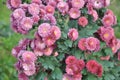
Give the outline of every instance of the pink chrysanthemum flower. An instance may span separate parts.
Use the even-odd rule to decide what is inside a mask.
[[[118,60],[120,60],[120,52],[116,53],[118,54]]]
[[[77,66],[81,72],[85,66],[85,62],[81,59],[82,60],[77,60]]]
[[[31,0],[32,3],[35,3],[40,5],[41,3],[42,5],[42,1],[40,0]]]
[[[57,6],[58,9],[63,15],[67,13],[69,9],[69,7],[67,3],[62,1],[58,3]]]
[[[102,0],[90,0],[87,2],[90,2],[93,6],[95,8],[99,9],[105,6],[102,4],[105,2]]]
[[[51,55],[53,51],[53,47],[51,46],[49,47],[47,47],[44,51],[44,55],[46,56],[50,56]]]
[[[55,42],[56,41],[52,35],[49,35],[43,38],[44,43],[48,46],[52,46]]]
[[[73,28],[71,28],[70,30],[69,28],[68,37],[73,41],[75,41],[78,37],[79,34],[78,33],[77,29]]]
[[[98,49],[100,45],[100,43],[98,39],[93,37],[90,37],[86,39],[86,43],[85,44],[87,49],[91,51],[93,51],[97,49],[98,51],[97,47]]]
[[[23,18],[24,16],[25,18],[25,13],[23,9],[19,8],[15,10],[14,11],[12,15],[15,19],[19,19],[19,20]]]
[[[39,25],[38,29],[38,33],[41,37],[45,37],[48,36],[49,33],[51,28],[50,24],[46,23],[41,23],[43,24]]]
[[[48,4],[45,8],[47,14],[51,14],[54,15],[55,10],[53,6],[49,5]]]
[[[32,18],[32,19],[34,23],[34,24],[38,24],[38,22],[40,19],[41,18],[37,15],[33,15]]]
[[[55,16],[51,14],[48,14],[44,16],[44,20],[50,22],[51,25],[56,25],[57,21],[56,23],[56,19]]]
[[[33,52],[29,51],[24,51],[22,54],[22,60],[27,63],[35,62],[37,58]]]
[[[65,61],[65,62],[67,65],[71,65],[72,64],[73,65],[76,61],[77,60],[75,56],[68,56]]]
[[[53,37],[57,40],[61,37],[61,33],[60,28],[56,26],[52,26],[52,27],[50,32]]]
[[[18,79],[21,80],[29,80],[28,76],[24,73],[22,72],[21,71],[18,75]]]
[[[85,46],[86,38],[83,38],[79,40],[78,45],[79,49],[85,51],[86,49],[86,44]]]
[[[72,7],[75,8],[79,9],[83,7],[84,7],[85,1],[83,0],[72,0],[71,3],[72,3]]]
[[[92,10],[94,11],[91,11],[91,15],[93,16],[94,20],[93,19],[94,23],[99,17],[98,14],[96,10]]]
[[[78,20],[78,24],[82,26],[83,27],[85,27],[88,23],[88,22],[87,18],[83,16],[84,17],[80,17]]]
[[[89,60],[86,65],[87,70],[93,74],[97,75],[98,77],[102,77],[103,69],[101,65],[97,62],[94,60]]]
[[[21,21],[21,27],[23,30],[27,30],[27,31],[31,29],[33,26],[33,20],[32,19],[28,17],[24,17]]]
[[[106,7],[110,5],[110,0],[104,0],[104,7]]]
[[[54,7],[54,9],[57,5],[57,2],[53,1],[55,0],[50,0],[48,3],[48,5],[50,5]]]
[[[10,9],[18,8],[22,2],[21,0],[7,0],[7,7]]]
[[[70,75],[66,74],[64,74],[62,80],[72,80],[72,77]]]
[[[103,41],[108,42],[114,37],[114,31],[111,27],[107,27],[107,28],[102,27],[98,30],[101,32],[98,32],[100,36]]]
[[[44,52],[45,51],[35,48],[34,50],[34,54],[37,56],[43,56]]]
[[[34,15],[38,15],[40,11],[40,9],[39,5],[35,3],[31,3],[28,7],[28,10],[30,14]]]
[[[74,19],[78,19],[76,18],[80,17],[81,13],[79,10],[80,9],[75,8],[71,8],[69,12],[69,16]]]
[[[108,27],[112,25],[113,25],[114,19],[112,15],[105,15],[102,20],[102,22],[104,26]]]
[[[26,63],[24,63],[22,64],[24,71],[24,72],[27,76],[31,76],[31,75],[35,74],[36,71],[34,70],[36,70],[35,65],[34,63],[28,63],[30,64]]]

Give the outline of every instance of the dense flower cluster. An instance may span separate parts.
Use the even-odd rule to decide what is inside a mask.
[[[58,73],[55,71],[61,72],[62,78],[60,79],[65,80],[85,80],[84,77],[89,76],[86,72],[84,75],[82,71],[86,69],[88,73],[89,72],[97,76],[98,77],[102,77],[104,70],[103,66],[105,66],[98,62],[106,60],[109,61],[111,57],[110,52],[107,52],[103,49],[110,48],[114,54],[118,52],[118,60],[120,60],[120,52],[118,51],[120,48],[120,40],[115,37],[114,29],[113,28],[117,23],[117,19],[113,12],[111,10],[104,8],[106,7],[110,4],[110,0],[32,0],[28,3],[27,4],[25,0],[7,0],[7,4],[8,8],[12,10],[11,19],[10,17],[11,23],[11,28],[16,32],[21,34],[28,35],[28,34],[32,36],[32,38],[26,38],[21,40],[18,45],[12,49],[12,55],[18,59],[18,61],[15,65],[16,68],[18,72],[18,76],[19,80],[29,80],[30,77],[33,76],[36,78],[37,74],[38,73],[42,74],[42,78],[41,76],[40,79],[45,80],[49,80],[49,75],[50,76],[52,75],[52,79],[50,78],[50,80],[55,80],[60,80],[56,73]],[[97,56],[94,56],[91,54],[85,54],[87,53],[93,53]],[[34,36],[31,35],[31,33],[34,29]],[[101,43],[106,43],[103,47]],[[84,54],[84,56],[80,57],[78,55],[82,56],[81,55]],[[93,56],[93,57],[89,58],[89,55]],[[100,56],[98,56],[97,57],[98,52]],[[48,63],[50,59],[51,63]],[[40,73],[41,70],[42,73]]]

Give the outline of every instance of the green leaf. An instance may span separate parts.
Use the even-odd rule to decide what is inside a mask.
[[[35,80],[44,80],[44,79],[47,75],[47,73],[43,72],[39,72],[35,78]]]
[[[53,71],[51,75],[54,80],[62,80],[62,72],[59,68],[55,68],[55,70]]]
[[[72,43],[74,43],[70,40],[67,40],[64,42],[65,46],[72,47]]]
[[[111,55],[109,56],[113,57],[112,49],[110,48],[105,48],[104,51],[106,55]]]

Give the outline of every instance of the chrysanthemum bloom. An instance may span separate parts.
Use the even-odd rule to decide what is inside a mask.
[[[52,26],[50,33],[50,35],[52,35],[57,41],[61,36],[61,32],[60,28],[56,26]]]
[[[82,60],[77,60],[77,65],[80,71],[83,70],[84,66],[85,68],[85,62],[81,59]]]
[[[81,13],[79,10],[80,9],[75,8],[71,8],[69,12],[69,16],[74,19],[78,19],[76,18],[80,17]]]
[[[71,28],[70,30],[69,28],[68,37],[73,41],[75,41],[78,37],[79,34],[78,33],[77,29],[73,28]]]
[[[110,5],[110,0],[104,0],[104,7],[106,7]]]
[[[114,19],[112,15],[105,15],[102,20],[102,22],[104,26],[108,27],[113,25]]]
[[[20,3],[20,8],[22,8],[26,13],[28,10],[28,8],[29,4],[25,3],[21,4]]]
[[[120,60],[120,52],[116,53],[118,54],[118,60]]]
[[[113,28],[109,27],[106,28],[102,27],[99,29],[101,32],[99,34],[102,40],[106,42],[109,42],[114,36],[114,32]]]
[[[34,24],[38,24],[38,22],[40,19],[41,18],[37,15],[33,15],[32,18],[32,19],[34,23]]]
[[[47,14],[51,14],[54,15],[55,10],[53,6],[49,5],[48,4],[45,8]]]
[[[52,46],[55,42],[56,41],[52,35],[49,35],[43,38],[43,42],[48,46]]]
[[[58,9],[63,15],[67,13],[69,9],[69,7],[67,3],[62,1],[58,3],[57,6]]]
[[[13,48],[12,51],[12,55],[17,58],[18,58],[18,56],[21,50],[22,50],[20,46],[17,46]]]
[[[109,60],[110,59],[110,55],[106,56],[103,56],[99,58],[102,60]]]
[[[68,65],[72,64],[73,65],[76,61],[77,60],[75,56],[68,56],[65,61],[66,64]]]
[[[74,69],[78,70],[77,66],[74,64],[72,65],[66,65],[66,69],[65,69],[67,74],[72,75],[73,77],[74,73]]]
[[[19,7],[22,2],[21,0],[7,0],[7,7],[10,9],[14,9]]]
[[[39,5],[43,2],[40,0],[33,0],[30,2],[34,3],[39,4]]]
[[[99,9],[103,7],[104,7],[103,2],[105,1],[101,0],[89,0],[88,2],[92,3],[93,7]]]
[[[82,26],[83,27],[85,27],[88,23],[88,22],[87,18],[83,16],[84,17],[80,17],[78,20],[78,24]]]
[[[56,25],[57,21],[56,23],[56,19],[54,15],[50,14],[47,14],[44,16],[44,20],[50,22],[51,25]]]
[[[24,71],[23,72],[28,76],[30,76],[34,74],[35,74],[36,71],[34,70],[36,70],[35,65],[34,63],[24,63],[22,64]]]
[[[38,30],[38,34],[42,37],[48,36],[49,33],[51,28],[50,24],[46,23],[41,23],[43,24],[39,25]]]
[[[64,74],[62,80],[72,80],[72,77],[70,75],[66,74]]]
[[[103,68],[102,67],[99,63],[94,60],[89,60],[86,65],[87,70],[93,74],[98,75],[96,76],[101,77],[103,72]]]
[[[34,54],[37,56],[43,56],[44,52],[45,51],[35,48],[34,50]]]
[[[82,74],[80,72],[78,73],[74,75],[73,74],[73,79],[71,80],[82,80]]]
[[[98,48],[99,45],[100,47],[100,43],[98,39],[93,37],[88,37],[90,38],[87,38],[85,43],[86,47],[88,50],[92,51],[96,50],[96,49],[98,50],[100,50],[96,48]]]
[[[86,38],[83,38],[79,40],[78,45],[79,49],[84,51],[88,49],[86,49],[85,41],[86,43]]]
[[[23,72],[19,72],[18,77],[19,80],[29,80],[28,76]]]
[[[40,9],[39,5],[35,3],[31,3],[28,7],[28,10],[30,14],[34,15],[38,15],[40,11]]]
[[[91,14],[93,10],[93,8],[92,3],[87,3],[86,8],[87,6],[88,12],[88,14]]]
[[[93,19],[94,23],[98,18],[98,14],[96,10],[92,10],[94,11],[91,11],[91,15],[93,16],[94,20]]]
[[[48,3],[48,5],[50,5],[54,7],[55,8],[57,4],[58,3],[53,0],[50,0]]]
[[[21,27],[22,29],[27,31],[30,30],[33,26],[33,20],[29,17],[24,17],[21,21]]]
[[[113,18],[113,25],[116,25],[117,23],[117,19],[113,12],[113,11],[108,9],[105,13],[105,15],[111,15]]]
[[[35,40],[34,45],[35,43],[35,48],[42,50],[45,49],[46,46],[44,42],[40,40]]]
[[[19,19],[19,20],[23,18],[24,16],[25,18],[25,13],[23,9],[19,8],[15,10],[14,10],[12,15],[15,19]]]
[[[46,56],[50,56],[51,55],[53,51],[53,47],[51,46],[49,47],[47,47],[44,51],[44,55]]]
[[[27,63],[34,62],[35,62],[37,58],[33,52],[29,51],[24,51],[22,54],[22,60]]]
[[[73,8],[75,8],[79,9],[83,7],[84,7],[85,1],[83,0],[72,0],[71,3]]]

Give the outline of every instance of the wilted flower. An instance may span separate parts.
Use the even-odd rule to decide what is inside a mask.
[[[81,13],[79,10],[80,9],[75,8],[71,8],[69,12],[69,16],[74,19],[78,19],[76,18],[80,17]]]
[[[77,29],[73,28],[71,28],[70,30],[69,28],[68,37],[73,41],[75,41],[78,37],[79,34],[78,33]]]

